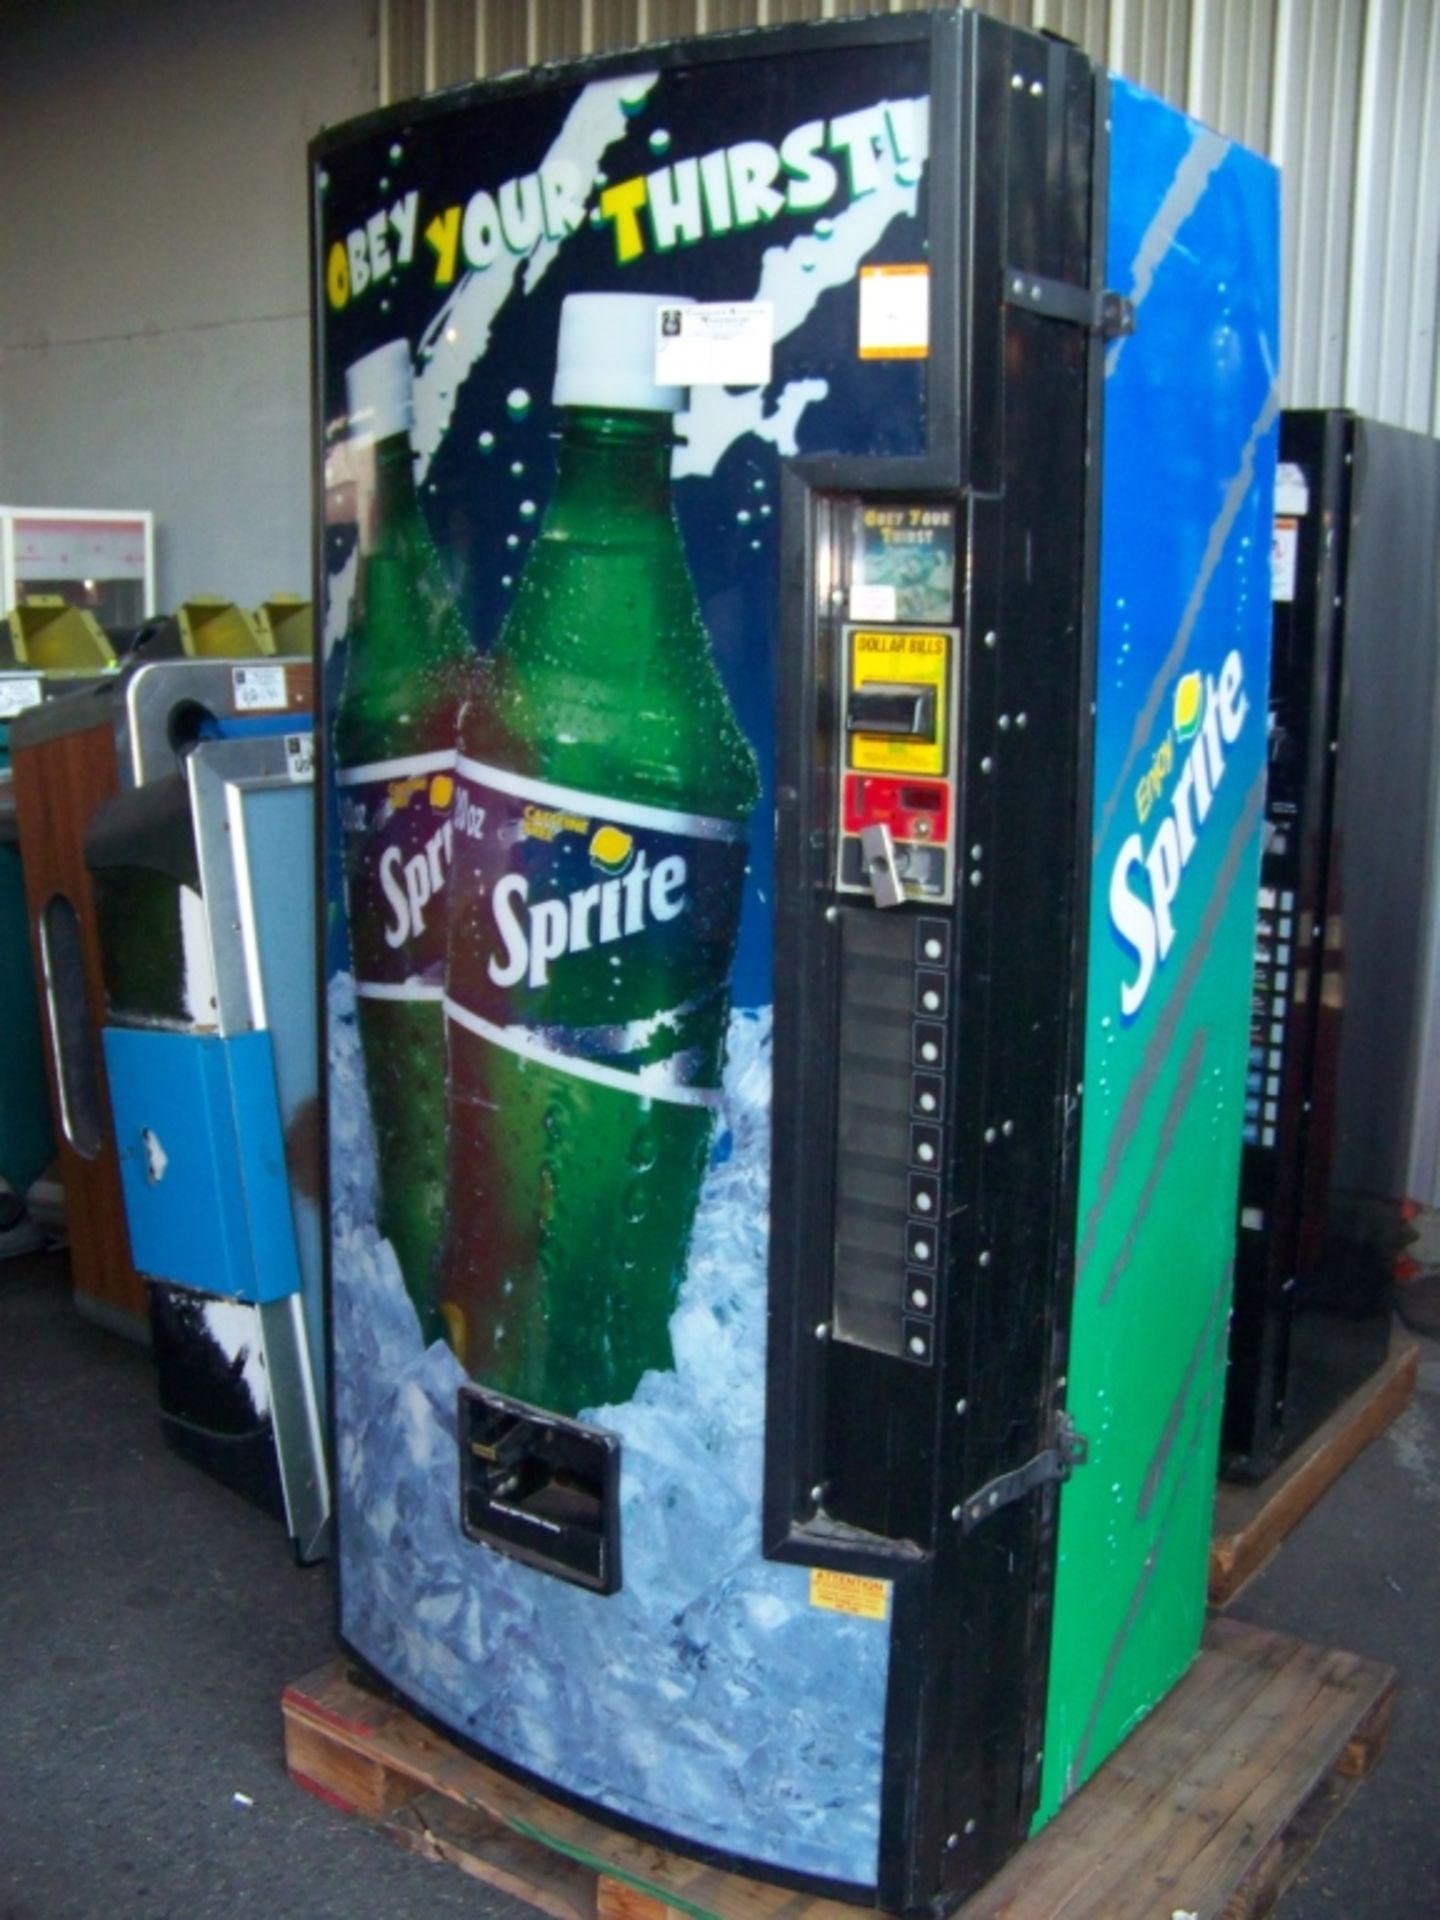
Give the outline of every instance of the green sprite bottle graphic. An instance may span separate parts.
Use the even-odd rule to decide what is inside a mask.
[[[446,1200],[443,979],[445,947],[444,903],[452,837],[456,714],[474,653],[451,597],[417,497],[411,444],[412,372],[408,345],[396,340],[353,364],[347,376],[352,442],[361,474],[360,573],[332,739],[343,836],[348,917],[366,1081],[377,1151],[379,1232],[391,1242],[427,1338],[443,1331],[435,1300]]]
[[[562,419],[556,487],[482,687],[463,709],[457,766],[447,999],[452,1157],[451,1220],[442,1296],[464,1365],[477,1380],[560,1414],[630,1398],[645,1369],[673,1366],[669,1329],[718,1106],[750,817],[758,796],[757,768],[713,661],[670,500],[673,417],[682,393],[654,385],[657,307],[678,304],[636,295],[572,295],[563,304],[554,398]]]

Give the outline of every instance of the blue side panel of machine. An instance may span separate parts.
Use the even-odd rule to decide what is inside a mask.
[[[1135,332],[1110,343],[1105,365],[1091,902],[1079,1206],[1067,1408],[1089,1443],[1090,1465],[1062,1493],[1042,1816],[1048,1817],[1182,1674],[1201,1644],[1223,1384],[1247,1059],[1267,741],[1270,535],[1278,422],[1279,176],[1265,160],[1126,82],[1113,80],[1106,285],[1135,303]]]
[[[107,1027],[104,1043],[134,1265],[145,1275],[260,1306],[296,1292],[300,1280],[270,1037],[264,1030],[230,1037]]]

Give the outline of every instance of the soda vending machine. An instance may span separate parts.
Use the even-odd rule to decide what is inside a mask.
[[[1403,1244],[1414,1085],[1425,1005],[1425,916],[1435,858],[1433,746],[1437,652],[1440,648],[1440,442],[1344,412],[1300,410],[1282,416],[1274,539],[1270,770],[1257,934],[1232,1336],[1223,1436],[1225,1468],[1233,1478],[1262,1478],[1383,1365],[1389,1348],[1395,1259]]]
[[[332,1396],[341,1637],[431,1723],[557,1797],[706,1859],[897,1912],[954,1906],[1057,1807],[1187,1667],[1199,1645],[1224,1366],[1264,768],[1268,534],[1276,420],[1277,178],[1266,163],[1096,67],[1074,48],[959,9],[698,40],[505,79],[388,111],[321,137],[313,151],[325,972]]]

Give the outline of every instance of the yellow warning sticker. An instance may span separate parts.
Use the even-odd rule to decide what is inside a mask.
[[[946,719],[945,702],[950,636],[945,630],[910,630],[891,628],[855,628],[851,634],[850,683],[852,688],[889,686],[934,689],[934,737],[923,739],[909,735],[854,732],[850,738],[850,765],[859,771],[941,776],[946,771]]]
[[[812,1568],[810,1575],[810,1606],[839,1612],[861,1618],[883,1621],[888,1617],[890,1582],[819,1568]]]

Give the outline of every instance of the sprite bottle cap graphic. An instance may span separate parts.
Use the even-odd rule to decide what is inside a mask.
[[[1203,676],[1197,669],[1182,676],[1176,685],[1173,702],[1174,725],[1177,737],[1182,742],[1190,739],[1199,730],[1204,710]]]
[[[346,372],[351,444],[364,444],[411,431],[413,407],[413,370],[408,343],[402,339],[387,343],[352,364]]]
[[[556,406],[675,413],[685,405],[685,388],[655,384],[657,316],[661,309],[675,310],[694,304],[689,298],[659,295],[586,293],[567,296],[562,305],[553,399]]]

